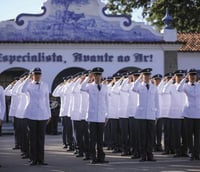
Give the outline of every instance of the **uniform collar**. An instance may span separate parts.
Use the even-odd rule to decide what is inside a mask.
[[[34,84],[38,83],[41,84],[41,81],[34,81],[33,79],[32,83]]]
[[[143,83],[141,84],[146,86],[147,84],[151,85],[151,82],[148,83],[142,82]]]
[[[102,85],[102,83],[96,84],[94,81],[94,85],[98,86],[96,85]]]
[[[187,83],[190,85],[191,85],[193,84],[190,82]],[[195,85],[198,83],[196,82],[193,83]]]

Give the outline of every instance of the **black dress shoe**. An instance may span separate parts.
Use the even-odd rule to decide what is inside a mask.
[[[82,159],[85,161],[86,160],[90,160],[90,157],[86,157]]]
[[[191,162],[192,161],[196,159],[194,157],[190,157]]]
[[[97,163],[109,163],[109,161],[103,160],[98,160]]]
[[[122,151],[115,149],[111,152],[114,153],[120,153]]]
[[[0,169],[2,166],[3,165],[0,165]]]
[[[184,153],[180,156],[184,157],[188,157],[190,156],[186,153]]]
[[[174,150],[172,150],[171,149],[170,154],[175,154]]]
[[[41,165],[48,165],[48,164],[42,161],[39,161],[38,164]]]
[[[180,154],[176,154],[172,157],[177,158],[182,156]]]
[[[85,156],[83,154],[79,154],[75,156],[78,157],[76,158],[83,157]]]
[[[190,158],[191,161],[196,160],[200,160],[200,157],[198,156],[194,156],[193,154]]]
[[[66,145],[65,144],[63,148],[66,149],[69,147]]]
[[[31,161],[30,166],[34,166],[37,165],[37,161]]]
[[[146,158],[142,158],[138,161],[141,162],[147,161],[146,160]]]
[[[140,155],[135,155],[131,156],[131,159],[136,159],[140,158]]]
[[[123,152],[122,151],[121,156],[128,156],[129,154],[125,152]]]
[[[163,152],[162,147],[158,147],[156,150],[158,151],[156,152],[162,152],[162,150]]]
[[[148,158],[147,161],[150,161],[155,162],[157,160],[153,158]]]
[[[168,151],[166,151],[161,154],[163,155],[169,155],[171,153]]]
[[[92,164],[96,164],[98,162],[95,160],[91,160],[90,163]]]
[[[70,147],[67,151],[68,152],[74,151],[74,149]]]
[[[12,148],[12,150],[16,150],[21,148],[18,146],[16,146]]]
[[[22,155],[22,159],[28,159],[30,157],[28,155],[24,155],[23,157]]]

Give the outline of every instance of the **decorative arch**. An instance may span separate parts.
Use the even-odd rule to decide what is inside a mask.
[[[120,69],[117,71],[115,72],[117,73],[120,72],[118,73],[131,72],[141,68],[138,67],[130,66],[129,67],[125,67]]]
[[[25,68],[19,67],[12,67],[14,68],[9,68],[7,69],[2,72],[1,71],[0,78],[0,82],[1,84],[4,88],[8,86],[15,78],[20,76],[26,72],[29,72],[29,70]]]

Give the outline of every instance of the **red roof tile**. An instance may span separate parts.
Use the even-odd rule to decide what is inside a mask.
[[[178,41],[183,42],[187,43],[186,44],[182,46],[179,50],[181,52],[200,52],[200,33],[178,33]]]

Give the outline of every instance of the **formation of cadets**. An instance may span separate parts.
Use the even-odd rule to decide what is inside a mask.
[[[121,156],[129,156],[133,159],[139,159],[140,162],[147,161],[156,161],[153,155],[153,151],[160,151],[163,155],[173,154],[173,157],[190,157],[191,160],[199,160],[200,152],[200,84],[197,80],[197,72],[194,68],[188,71],[182,70],[177,70],[172,73],[168,73],[163,76],[159,74],[151,76],[152,69],[148,68],[141,70],[135,70],[131,72],[119,73],[114,74],[112,77],[104,78],[102,76],[104,69],[100,67],[96,67],[91,70],[79,73],[63,78],[63,82],[56,87],[52,94],[55,97],[60,97],[60,115],[63,127],[62,136],[63,146],[69,151],[74,151],[77,157],[83,157],[83,160],[90,160],[91,164],[100,163],[109,163],[105,158],[105,153],[103,147],[105,146],[114,153],[121,153]],[[45,126],[50,115],[48,88],[46,84],[40,80],[41,72],[41,68],[35,68],[30,75],[25,74],[17,81],[12,82],[3,92],[1,87],[0,92],[1,98],[4,94],[11,97],[11,103],[9,115],[14,117],[15,140],[15,149],[21,148],[22,158],[28,158],[31,160],[30,165],[47,165],[44,161],[44,144]],[[5,104],[3,97],[0,103]],[[2,104],[1,113],[4,111]]]

